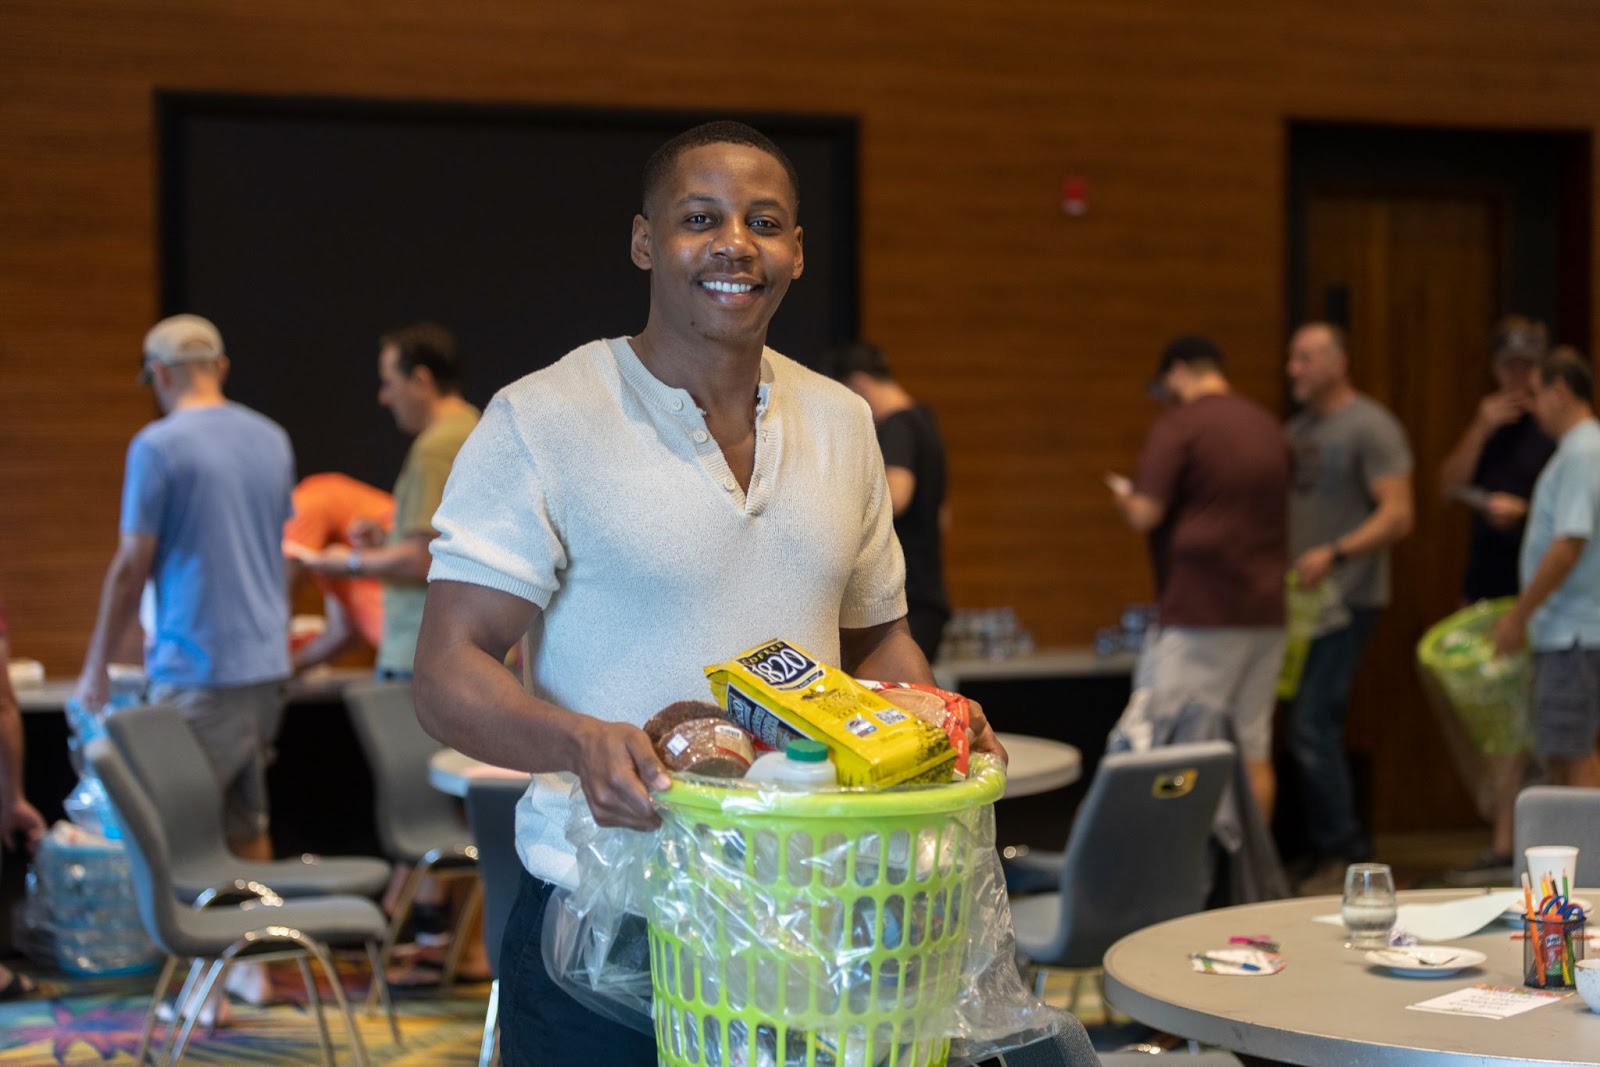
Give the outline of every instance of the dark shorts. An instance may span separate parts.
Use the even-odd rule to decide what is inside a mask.
[[[1564,650],[1535,653],[1534,728],[1537,753],[1544,758],[1582,759],[1594,751],[1600,732],[1600,648],[1574,647]]]

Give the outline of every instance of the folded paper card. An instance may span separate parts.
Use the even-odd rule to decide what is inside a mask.
[[[1423,941],[1438,942],[1455,940],[1475,933],[1496,920],[1507,908],[1521,906],[1522,896],[1521,891],[1501,891],[1442,903],[1424,904],[1401,904],[1397,910],[1396,926]],[[1340,914],[1316,916],[1314,921],[1343,927]]]

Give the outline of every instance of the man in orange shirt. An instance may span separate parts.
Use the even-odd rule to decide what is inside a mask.
[[[294,515],[284,524],[283,547],[290,590],[309,572],[323,594],[326,629],[293,651],[293,666],[296,673],[336,657],[359,638],[375,649],[383,637],[382,583],[375,579],[318,574],[301,564],[305,557],[317,555],[332,544],[350,546],[375,532],[381,540],[389,527],[393,512],[393,499],[387,492],[340,473],[320,473],[303,479],[292,492]]]

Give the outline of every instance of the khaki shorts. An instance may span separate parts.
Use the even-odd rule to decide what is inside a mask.
[[[1188,704],[1198,704],[1228,715],[1233,723],[1241,758],[1252,762],[1270,759],[1277,683],[1284,657],[1286,635],[1282,627],[1160,627],[1145,648],[1140,669],[1142,681],[1150,687],[1153,707],[1159,714],[1174,713]]]
[[[229,843],[238,844],[267,834],[270,824],[265,770],[275,756],[273,746],[281,721],[283,708],[282,683],[271,682],[238,687],[196,688],[152,684],[148,698],[149,702],[177,708],[191,727],[211,763],[224,799],[224,824]]]

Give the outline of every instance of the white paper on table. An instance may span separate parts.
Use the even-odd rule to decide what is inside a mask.
[[[1507,1018],[1564,999],[1572,994],[1519,987],[1499,987],[1487,985],[1475,985],[1408,1006],[1408,1010],[1467,1016],[1497,1020]]]
[[[1524,900],[1521,891],[1502,891],[1443,903],[1423,904],[1401,904],[1397,911],[1396,926],[1423,941],[1441,942],[1463,938],[1481,930],[1509,909],[1518,907]],[[1344,925],[1340,914],[1315,916],[1313,921],[1339,926]]]

